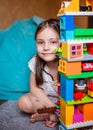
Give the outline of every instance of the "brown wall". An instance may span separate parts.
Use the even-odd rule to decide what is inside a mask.
[[[7,27],[16,20],[18,19],[22,19],[29,18],[32,16],[38,16],[44,18],[57,17],[57,13],[60,6],[60,2],[57,2],[60,0],[0,0],[0,29],[6,28]]]
[[[50,18],[52,17],[57,18],[57,13],[60,8],[61,2],[61,0],[0,0],[0,29],[2,29],[6,28],[14,22],[15,20],[20,19],[26,19],[31,17],[32,16],[38,16],[44,18]],[[83,20],[76,18],[75,21],[77,24],[78,25],[82,26],[86,26],[87,20],[88,19]]]
[[[86,16],[79,16],[77,17],[76,15],[75,20],[75,25],[80,28],[87,28],[88,26],[88,17]]]

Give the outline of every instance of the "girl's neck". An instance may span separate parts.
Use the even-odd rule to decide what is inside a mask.
[[[45,64],[49,67],[48,68],[52,69],[53,68],[57,68],[58,64],[58,58],[56,58],[56,59],[50,62],[48,62]]]

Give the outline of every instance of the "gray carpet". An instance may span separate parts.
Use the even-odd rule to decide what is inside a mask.
[[[38,122],[34,123],[30,123],[29,121],[30,115],[24,113],[19,110],[17,106],[17,102],[15,101],[8,101],[4,103],[5,104],[0,105],[0,130],[56,130],[60,129],[58,128],[58,124],[56,127],[52,128],[46,127],[43,121]]]

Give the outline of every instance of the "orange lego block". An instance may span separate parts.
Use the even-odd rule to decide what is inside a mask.
[[[81,72],[81,62],[80,61],[76,62],[67,62],[63,60],[61,60],[60,59],[59,64],[58,70],[66,75],[80,74]]]
[[[81,62],[67,62],[66,71],[67,69],[66,74],[66,75],[70,75],[69,74],[71,75],[72,74],[80,74],[81,72]]]
[[[70,125],[73,124],[73,120],[74,108],[73,106],[68,106],[65,101],[61,98],[60,101],[60,118],[62,122],[66,125]]]
[[[88,103],[90,104],[85,104],[83,107],[84,120],[85,121],[93,120],[93,103]]]

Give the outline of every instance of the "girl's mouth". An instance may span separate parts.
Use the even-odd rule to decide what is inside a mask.
[[[43,53],[43,55],[48,56],[52,54],[53,53]]]

